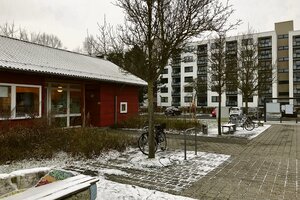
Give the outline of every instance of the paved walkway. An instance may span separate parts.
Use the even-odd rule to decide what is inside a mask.
[[[183,195],[199,199],[241,199],[245,200],[252,199],[286,199],[290,200],[295,199],[300,199],[299,185],[300,183],[300,126],[296,125],[274,125],[265,132],[247,144],[235,144],[229,145],[225,143],[215,143],[213,142],[202,144],[201,151],[221,153],[232,155],[232,161],[225,164],[194,184],[183,192]]]
[[[148,171],[146,170],[132,169],[121,164],[128,162],[128,155],[124,155],[123,159],[109,161],[108,163],[102,164],[96,161],[83,166],[82,171],[84,173],[96,174],[98,171],[86,171],[86,169],[94,169],[103,168],[118,169],[127,173],[127,175],[108,175],[109,179],[115,181],[167,192],[204,200],[221,200],[228,199],[247,200],[254,199],[263,200],[288,199],[286,200],[300,199],[299,185],[300,183],[300,125],[273,125],[269,129],[254,139],[250,141],[244,139],[228,138],[216,138],[198,137],[198,151],[205,152],[231,155],[230,159],[226,161],[214,170],[207,174],[202,170],[206,167],[205,159],[200,159],[200,161],[187,162],[182,165],[177,165]],[[183,143],[182,136],[169,136],[168,141],[168,146],[173,149],[183,149]],[[194,142],[192,136],[188,142],[188,150],[194,150]],[[76,167],[72,170],[81,170]]]

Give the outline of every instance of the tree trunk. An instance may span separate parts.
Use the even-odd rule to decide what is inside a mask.
[[[218,120],[217,118],[218,122],[218,135],[221,135],[221,94],[219,94],[218,110]]]
[[[248,96],[245,100],[245,114],[248,115]]]
[[[155,145],[154,120],[154,105],[153,88],[154,86],[153,81],[148,81],[148,111],[149,127],[148,132],[149,130],[149,153],[148,158],[155,158]]]

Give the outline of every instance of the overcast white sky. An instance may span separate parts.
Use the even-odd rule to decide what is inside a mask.
[[[83,45],[81,44],[87,34],[87,28],[90,33],[97,33],[97,22],[102,23],[105,15],[108,22],[112,24],[119,24],[123,22],[123,17],[122,10],[111,3],[115,0],[0,0],[0,24],[9,23],[14,22],[16,26],[21,26],[32,32],[47,32],[58,36],[62,41],[65,47],[71,50]],[[242,20],[243,24],[234,32],[239,33],[247,32],[248,25],[258,32],[269,31],[274,30],[274,23],[282,21],[294,20],[294,30],[300,30],[300,0],[229,0],[236,11],[231,20],[238,18]]]

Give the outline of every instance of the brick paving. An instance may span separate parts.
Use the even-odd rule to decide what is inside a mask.
[[[181,194],[183,195],[198,199],[241,199],[245,200],[252,199],[286,199],[290,200],[295,199],[300,199],[299,187],[300,165],[299,159],[300,155],[300,126],[296,125],[274,125],[259,136],[246,144],[234,144],[210,142],[201,145],[201,151],[221,153],[232,155],[232,162],[226,163],[192,185]]]
[[[231,155],[229,159],[204,176],[201,170],[201,165],[205,166],[205,162],[201,162],[201,159],[192,160],[181,165],[177,165],[148,171],[139,169],[134,169],[122,166],[122,162],[128,162],[126,156],[120,160],[113,160],[107,163],[90,163],[81,169],[85,173],[93,173],[93,171],[86,171],[86,168],[92,169],[103,168],[119,169],[127,173],[127,175],[106,175],[109,179],[117,182],[135,185],[143,187],[185,196],[197,199],[212,200],[222,200],[226,199],[231,200],[250,200],[254,199],[263,200],[288,199],[286,200],[300,199],[299,187],[300,181],[300,164],[299,160],[300,154],[300,125],[281,125],[273,125],[262,134],[250,141],[245,139],[227,138],[222,137],[218,138],[198,137],[198,151],[204,152]],[[171,149],[183,149],[183,143],[182,136],[168,136],[168,147]],[[194,150],[194,144],[193,137],[189,137],[187,144],[189,150]],[[71,166],[70,169],[76,170],[75,168]]]

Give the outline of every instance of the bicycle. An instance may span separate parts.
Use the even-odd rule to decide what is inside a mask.
[[[156,125],[154,126],[155,138],[155,153],[157,150],[159,146],[160,150],[165,151],[167,147],[167,143],[166,134],[164,131],[165,127],[166,129],[166,125],[165,123],[158,125]],[[143,154],[148,155],[149,153],[149,142],[148,137],[149,135],[148,126],[147,126],[143,128],[143,132],[139,138],[138,141],[138,146],[140,150]]]
[[[245,115],[241,116],[237,116],[231,115],[229,118],[229,123],[235,124],[241,127],[243,127],[243,129],[245,129],[249,131],[251,131],[255,128],[255,124],[254,123],[250,117]]]

